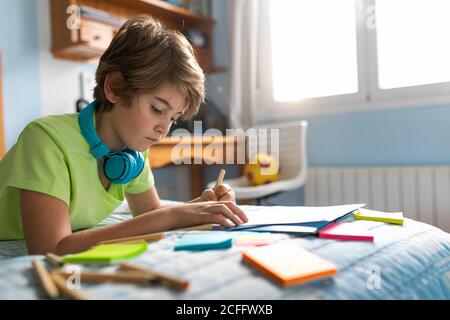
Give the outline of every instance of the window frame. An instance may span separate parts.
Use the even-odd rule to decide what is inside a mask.
[[[371,29],[367,27],[367,20],[370,14],[374,14],[368,9],[375,5],[376,0],[355,0],[356,20],[358,87],[358,92],[356,93],[304,99],[299,101],[275,101],[273,97],[272,74],[271,38],[269,12],[270,0],[260,0],[260,8],[261,20],[269,22],[259,24],[257,92],[258,118],[261,122],[272,120],[303,116],[309,116],[335,114],[349,112],[356,112],[415,107],[427,107],[450,103],[450,82],[405,87],[389,89],[382,89],[378,87],[378,69],[376,28]]]

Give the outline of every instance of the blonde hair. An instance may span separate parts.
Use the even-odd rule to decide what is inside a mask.
[[[189,119],[197,113],[205,98],[205,90],[204,86],[205,78],[204,74],[196,59],[192,46],[180,32],[168,29],[160,22],[149,16],[141,15],[128,20],[119,30],[101,57],[96,73],[96,80],[97,84],[94,90],[94,99],[97,99],[98,112],[110,111],[114,106],[106,97],[103,89],[106,76],[113,72],[119,72],[122,76],[122,80],[111,82],[111,89],[123,104],[130,105],[134,96],[147,93],[166,83],[174,86],[185,98],[186,109],[183,117]]]

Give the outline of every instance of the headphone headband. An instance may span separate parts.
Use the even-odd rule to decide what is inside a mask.
[[[84,137],[88,143],[90,147],[92,153],[96,159],[101,159],[107,155],[110,151],[108,147],[102,142],[100,138],[97,134],[94,125],[94,111],[96,104],[95,100],[81,110],[79,117],[79,124],[81,132]]]

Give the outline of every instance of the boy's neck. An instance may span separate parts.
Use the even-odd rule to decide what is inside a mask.
[[[125,145],[115,130],[112,124],[111,117],[111,112],[105,112],[99,113],[95,112],[95,125],[96,131],[102,142],[112,151],[120,151],[124,149]]]

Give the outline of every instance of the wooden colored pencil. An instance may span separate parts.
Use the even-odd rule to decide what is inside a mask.
[[[217,189],[223,182],[224,177],[226,172],[225,169],[221,169],[215,183],[213,190],[216,191]],[[198,197],[193,200],[189,202],[195,202],[202,201],[201,198],[202,197]]]
[[[64,263],[62,257],[58,256],[58,255],[51,253],[47,253],[46,256],[46,261],[50,263],[52,266],[57,267],[61,267]]]
[[[198,231],[213,230],[214,226],[213,224],[203,224],[205,225],[201,225],[185,228],[173,230],[176,231]]]
[[[180,278],[176,276],[165,273],[148,268],[138,266],[124,263],[119,266],[119,270],[131,270],[145,273],[151,276],[155,277],[155,279],[162,284],[178,288],[183,290],[187,289],[189,285],[189,281],[185,279]]]
[[[216,181],[215,185],[213,190],[216,191],[217,189],[223,182],[224,177],[226,172],[225,169],[221,169],[217,178]]]
[[[91,300],[91,298],[78,290],[68,288],[66,284],[66,278],[61,274],[57,271],[52,271],[50,275],[53,281],[61,293],[65,296],[71,299],[78,300]]]
[[[155,233],[143,235],[128,237],[110,240],[102,241],[98,244],[106,244],[125,243],[133,243],[146,241],[149,242],[157,241],[162,239],[166,236],[164,232],[159,232],[161,233]]]
[[[105,273],[94,271],[82,271],[80,274],[80,281],[107,282],[130,283],[148,283],[155,279],[156,277],[140,271],[119,271],[115,273]],[[67,272],[61,271],[57,272],[66,278],[72,274]]]
[[[32,263],[35,273],[40,284],[40,285],[48,298],[53,299],[57,298],[59,296],[59,292],[57,287],[51,277],[41,260],[34,260]]]

